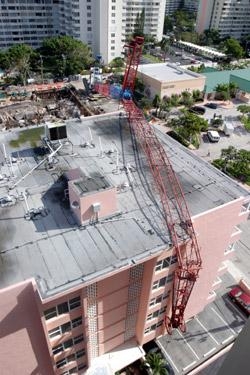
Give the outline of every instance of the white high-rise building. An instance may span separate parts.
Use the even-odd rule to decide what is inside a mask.
[[[2,0],[0,4],[0,48],[7,48],[14,43],[26,43],[36,47],[40,46],[43,39],[49,36],[60,34],[70,35],[86,43],[92,48],[94,56],[100,54],[105,62],[108,62],[114,58],[121,55],[126,37],[133,33],[137,15],[145,9],[145,15],[144,32],[153,36],[159,41],[161,41],[163,30],[165,7],[166,0],[136,0],[132,1],[124,0],[38,0],[29,0],[11,4],[5,0]]]
[[[250,0],[200,0],[198,12],[197,16],[196,29],[197,32],[200,33],[207,29],[214,29],[218,30],[221,37],[230,36],[234,38],[239,39],[250,34]]]
[[[145,9],[145,14],[144,33],[154,36],[159,42],[162,38],[164,20],[165,0],[152,0],[151,2],[144,0],[136,0],[132,1],[122,0],[75,0],[79,1],[80,23],[80,33],[79,38],[83,41],[89,44],[92,48],[94,55],[101,55],[105,63],[116,57],[121,55],[126,38],[133,33],[137,15]]]

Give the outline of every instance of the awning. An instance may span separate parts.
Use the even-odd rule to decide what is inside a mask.
[[[138,344],[135,340],[131,340],[117,347],[110,352],[100,356],[94,359],[86,373],[88,375],[114,375],[115,372],[120,370],[125,367],[139,359],[143,357],[145,354],[144,350]]]

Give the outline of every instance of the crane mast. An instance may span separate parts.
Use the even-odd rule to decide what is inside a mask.
[[[200,252],[190,214],[188,210],[183,191],[166,153],[161,143],[157,137],[152,126],[146,120],[142,112],[135,104],[132,99],[139,62],[144,42],[144,38],[136,36],[129,44],[125,45],[126,57],[126,67],[123,85],[123,94],[122,101],[137,141],[138,141],[145,154],[153,176],[155,186],[158,191],[161,201],[165,222],[171,237],[173,247],[177,257],[177,267],[174,273],[173,291],[172,298],[172,311],[171,316],[165,316],[165,325],[168,333],[172,333],[172,328],[179,328],[185,332],[184,312],[201,268],[201,261]]]

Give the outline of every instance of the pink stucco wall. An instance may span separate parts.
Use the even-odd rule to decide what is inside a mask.
[[[32,282],[33,281],[29,280],[24,282],[0,291],[0,371],[1,375],[52,375],[53,371],[40,318],[39,312],[37,307],[36,298]]]
[[[228,257],[223,253],[227,247],[238,239],[238,234],[232,236],[232,233],[235,232],[235,226],[241,222],[246,217],[238,215],[240,213],[243,200],[239,199],[222,206],[218,207],[203,214],[197,216],[193,218],[198,241],[201,249],[202,267],[197,281],[192,292],[185,314],[186,319],[191,317],[202,311],[206,304],[212,302],[208,298],[209,292],[215,289],[213,285],[218,274],[218,271],[222,264],[222,262]]]
[[[101,354],[111,350],[124,342],[125,322],[127,310],[129,277],[129,270],[125,270],[117,274],[106,278],[98,283],[97,291],[98,295],[98,326],[99,348]]]
[[[95,214],[92,208],[92,204],[96,203],[100,203],[100,210],[98,213],[98,218],[106,217],[113,214],[117,212],[117,203],[116,188],[111,188],[100,191],[89,193],[90,194],[81,195],[78,193],[76,188],[74,185],[74,181],[69,181],[68,187],[69,189],[69,197],[71,206],[74,201],[78,202],[79,207],[72,209],[76,217],[79,224],[84,224],[82,223],[87,222],[96,218]]]

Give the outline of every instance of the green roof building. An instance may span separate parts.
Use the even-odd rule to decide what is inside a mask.
[[[215,89],[218,84],[223,84],[227,83],[234,82],[238,84],[240,90],[244,92],[250,93],[250,68],[245,68],[247,69],[225,70],[224,71],[206,72],[205,72],[201,74],[206,77],[206,80],[204,90],[206,94],[212,93],[215,92]]]

